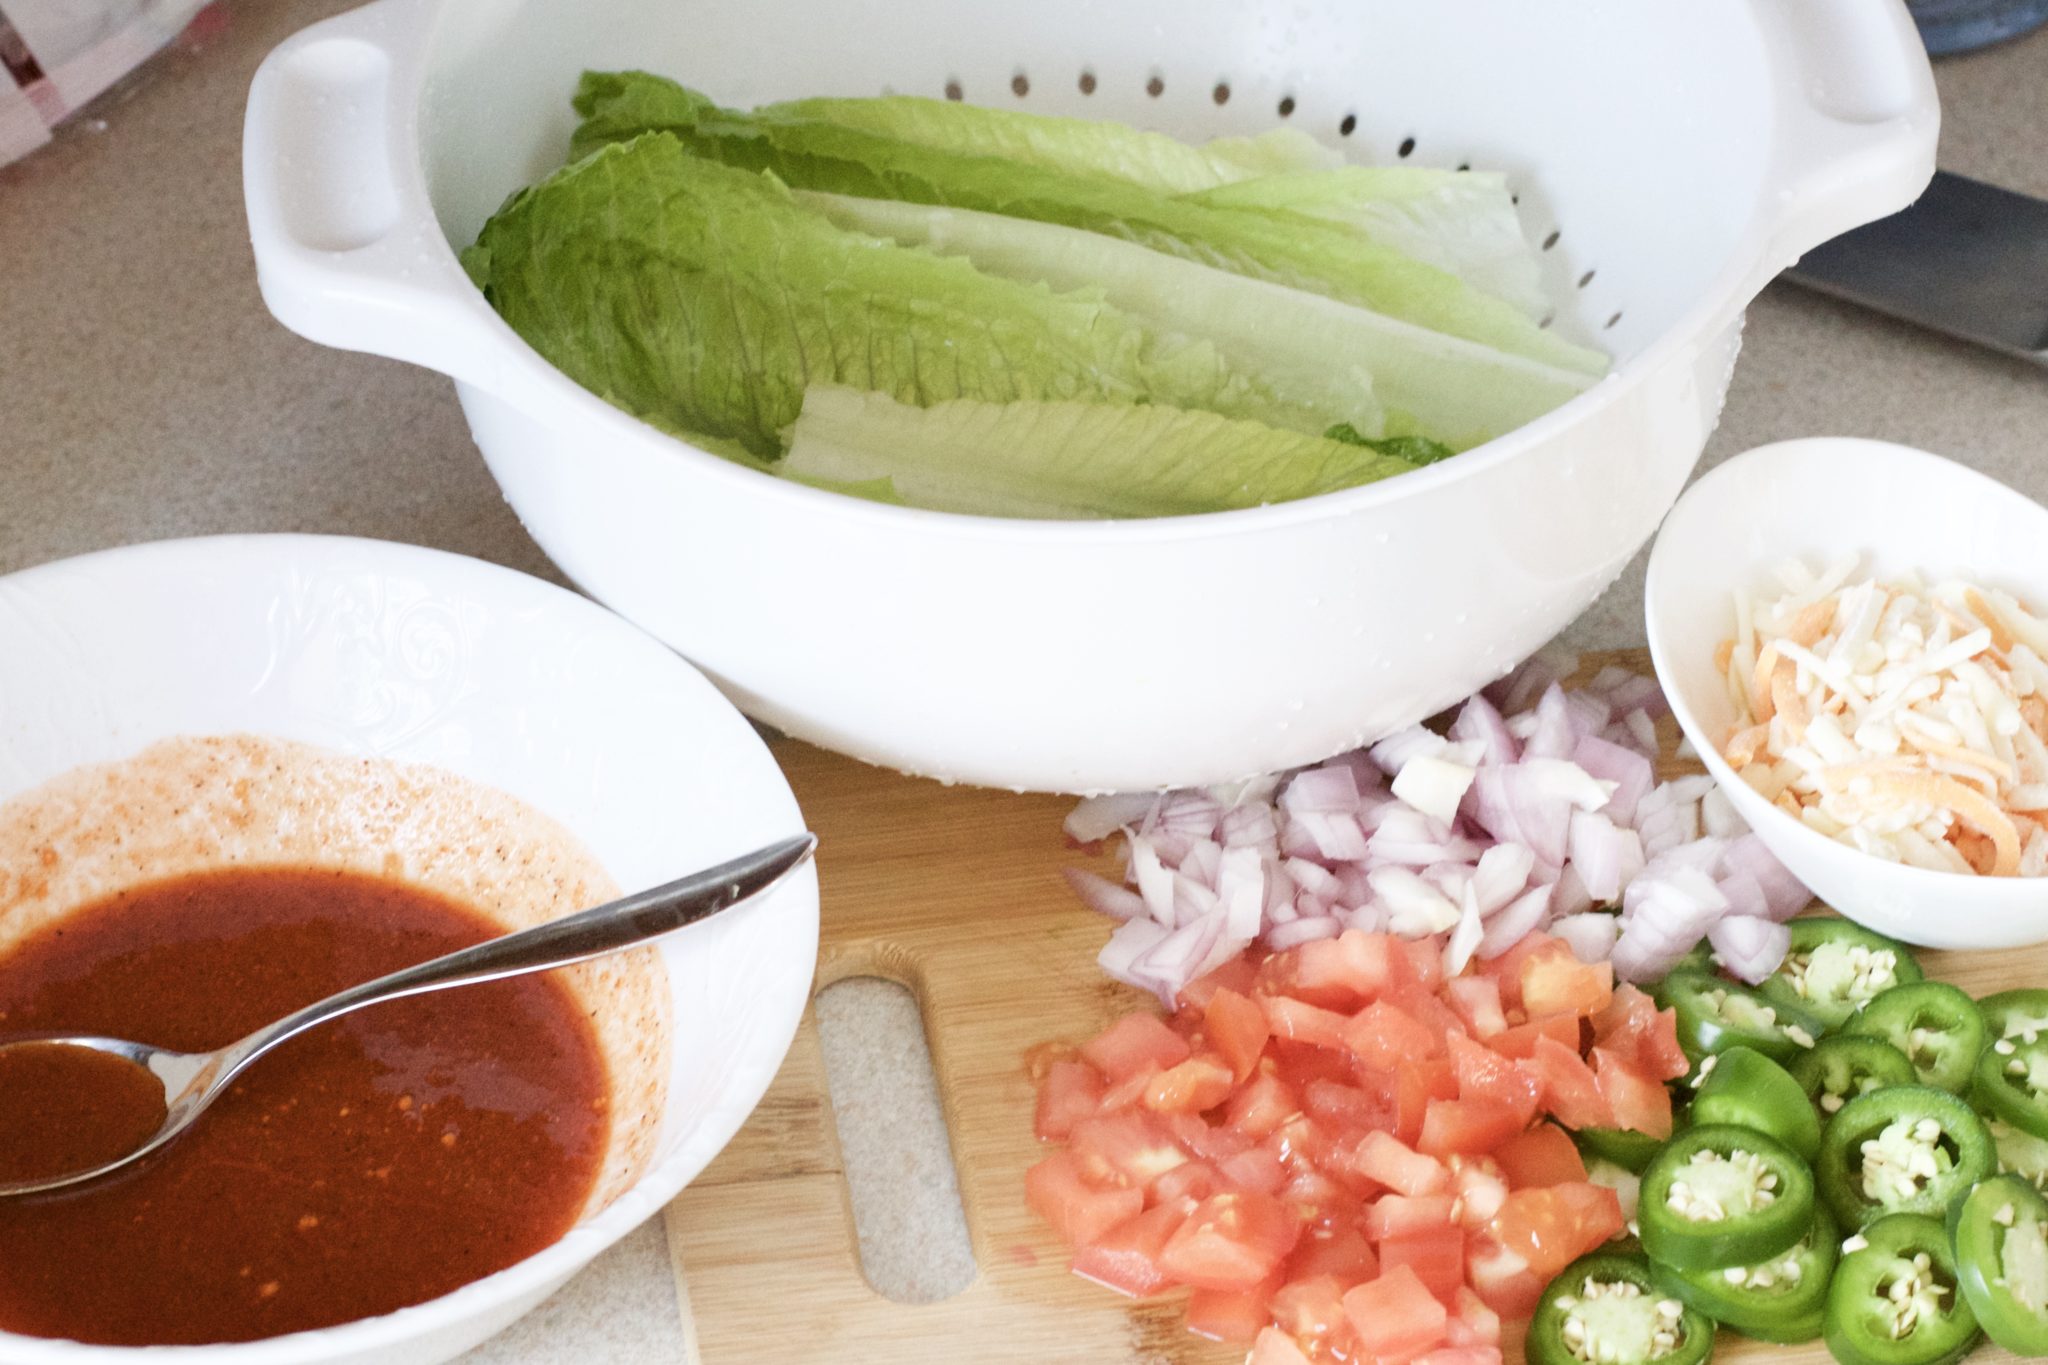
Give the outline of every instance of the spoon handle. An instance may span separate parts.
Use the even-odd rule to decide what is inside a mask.
[[[719,913],[763,893],[810,858],[818,840],[806,833],[762,847],[716,866],[585,911],[498,938],[392,973],[321,1000],[247,1037],[223,1051],[223,1070],[212,1082],[217,1087],[256,1058],[287,1039],[338,1016],[388,1000],[566,966],[645,943]]]

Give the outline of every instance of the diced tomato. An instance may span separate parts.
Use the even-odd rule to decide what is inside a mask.
[[[1322,1125],[1306,1114],[1295,1114],[1267,1139],[1265,1149],[1290,1167],[1305,1163],[1320,1168],[1326,1167],[1330,1162],[1334,1142]]]
[[[1218,1171],[1225,1183],[1235,1189],[1264,1195],[1277,1196],[1285,1186],[1288,1176],[1287,1169],[1275,1154],[1263,1148],[1254,1147],[1223,1160],[1218,1165]]]
[[[1171,1114],[1162,1116],[1163,1125],[1184,1150],[1194,1157],[1218,1163],[1247,1150],[1255,1145],[1254,1140],[1226,1123],[1212,1124],[1197,1114]]]
[[[1133,1013],[1118,1020],[1081,1048],[1081,1055],[1101,1072],[1112,1086],[1144,1070],[1148,1065],[1164,1071],[1186,1060],[1192,1053],[1187,1041],[1157,1017],[1148,1013]]]
[[[1197,1203],[1223,1191],[1227,1184],[1214,1164],[1201,1160],[1190,1160],[1159,1176],[1149,1187],[1148,1194],[1154,1201],[1170,1201],[1185,1200]]]
[[[1341,1303],[1362,1350],[1384,1360],[1405,1360],[1443,1343],[1449,1318],[1446,1309],[1411,1268],[1402,1265],[1346,1293]]]
[[[1366,1211],[1364,1225],[1366,1235],[1375,1242],[1406,1232],[1430,1228],[1449,1223],[1453,1217],[1455,1197],[1450,1191],[1436,1194],[1419,1196],[1388,1194],[1377,1199]]]
[[[1132,1108],[1141,1104],[1153,1081],[1162,1073],[1157,1067],[1148,1062],[1138,1070],[1111,1085],[1105,1090],[1099,1112],[1108,1113]]]
[[[1060,1059],[1051,1063],[1042,1082],[1037,1101],[1034,1129],[1040,1140],[1064,1142],[1070,1135],[1074,1124],[1096,1114],[1104,1093],[1103,1079],[1089,1063]]]
[[[1394,1123],[1396,1116],[1393,1108],[1384,1097],[1354,1086],[1316,1080],[1308,1083],[1301,1098],[1306,1112],[1327,1123],[1349,1128],[1368,1129],[1387,1127]]]
[[[1268,1283],[1247,1291],[1194,1290],[1187,1301],[1186,1318],[1189,1331],[1208,1339],[1238,1345],[1249,1345],[1271,1322],[1270,1299],[1279,1286]]]
[[[1168,1240],[1197,1205],[1192,1199],[1169,1199],[1105,1232],[1102,1236],[1076,1247],[1070,1268],[1076,1273],[1128,1296],[1143,1297],[1171,1288],[1174,1280],[1160,1267],[1160,1257]]]
[[[1600,1246],[1620,1231],[1625,1224],[1617,1195],[1610,1189],[1582,1181],[1541,1188],[1512,1191],[1488,1232],[1505,1249],[1521,1258],[1535,1275],[1547,1281],[1572,1260]]]
[[[1678,1079],[1688,1073],[1690,1065],[1678,1041],[1675,1010],[1659,1010],[1651,997],[1628,983],[1617,986],[1610,1006],[1592,1019],[1596,1043],[1633,1060],[1638,1070],[1652,1078],[1665,1081]]]
[[[1449,1183],[1449,1174],[1440,1163],[1411,1149],[1391,1134],[1384,1131],[1374,1131],[1366,1136],[1353,1154],[1352,1165],[1358,1172],[1403,1195],[1414,1196],[1436,1193],[1446,1189]]]
[[[1499,1346],[1502,1339],[1501,1317],[1468,1285],[1461,1285],[1455,1292],[1450,1302],[1451,1318],[1447,1326],[1447,1343],[1452,1346]]]
[[[1383,1275],[1405,1265],[1412,1270],[1437,1299],[1447,1301],[1465,1283],[1465,1232],[1447,1219],[1435,1225],[1410,1228],[1388,1235],[1378,1246]]]
[[[1083,1178],[1079,1164],[1070,1152],[1057,1152],[1035,1163],[1025,1174],[1026,1203],[1069,1247],[1088,1245],[1143,1210],[1143,1191],[1135,1188],[1105,1188],[1092,1185]]]
[[[1503,1365],[1503,1352],[1497,1347],[1448,1345],[1427,1352],[1415,1358],[1411,1365]]]
[[[1522,971],[1527,960],[1536,956],[1573,956],[1568,945],[1548,935],[1539,932],[1529,934],[1491,961],[1480,964],[1480,972],[1498,981],[1504,1009],[1510,1012],[1521,1011],[1528,1013],[1521,994]]]
[[[1260,1332],[1247,1359],[1246,1365],[1314,1365],[1291,1336],[1277,1328],[1269,1326]]]
[[[1293,1089],[1272,1073],[1261,1071],[1230,1100],[1225,1110],[1224,1121],[1228,1126],[1254,1140],[1261,1140],[1278,1129],[1287,1118],[1299,1111],[1299,1101]]]
[[[1540,1083],[1511,1059],[1488,1047],[1467,1037],[1453,1035],[1448,1040],[1449,1052],[1458,1080],[1458,1099],[1485,1100],[1510,1107],[1519,1117],[1519,1128],[1534,1120],[1541,1097]]]
[[[1526,1259],[1505,1247],[1496,1239],[1485,1233],[1468,1234],[1467,1253],[1467,1277],[1472,1288],[1485,1305],[1502,1319],[1519,1320],[1529,1318],[1539,1302],[1550,1278],[1533,1270]]]
[[[1394,1131],[1405,1143],[1418,1143],[1429,1104],[1436,1100],[1457,1098],[1458,1090],[1455,1068],[1447,1056],[1406,1063],[1395,1073],[1397,1109]]]
[[[1206,1011],[1218,989],[1229,989],[1242,996],[1249,996],[1253,991],[1257,977],[1257,966],[1248,958],[1241,955],[1230,960],[1184,987],[1177,1001],[1185,1008]]]
[[[1450,1036],[1465,1035],[1467,1031],[1462,1017],[1439,994],[1413,989],[1394,993],[1387,998],[1390,1003],[1397,1005],[1441,1040]]]
[[[1336,938],[1312,942],[1275,956],[1263,978],[1265,988],[1330,1009],[1348,1012],[1393,991],[1416,985],[1418,978],[1402,943],[1389,935],[1347,930]]]
[[[1605,961],[1587,964],[1567,952],[1563,954],[1545,953],[1533,954],[1523,962],[1521,973],[1521,991],[1524,1008],[1532,1017],[1557,1012],[1585,1018],[1596,1015],[1611,1003],[1613,988],[1612,965]]]
[[[1544,1107],[1563,1126],[1574,1129],[1615,1126],[1615,1116],[1592,1071],[1575,1050],[1546,1037],[1537,1040],[1533,1057],[1526,1063],[1541,1080]]]
[[[1673,1130],[1673,1115],[1670,1093],[1664,1084],[1645,1075],[1619,1053],[1597,1046],[1592,1051],[1593,1068],[1600,1092],[1612,1110],[1615,1126],[1638,1131],[1660,1140],[1669,1138]]]
[[[1275,1294],[1271,1306],[1274,1323],[1293,1340],[1307,1345],[1321,1359],[1350,1356],[1352,1332],[1343,1304],[1343,1295],[1351,1286],[1327,1274],[1294,1280]]]
[[[1317,1078],[1346,1084],[1352,1080],[1357,1064],[1346,1048],[1328,1048],[1276,1037],[1269,1042],[1262,1069],[1268,1065],[1298,1090]]]
[[[1483,1226],[1491,1220],[1505,1203],[1509,1190],[1507,1178],[1499,1163],[1490,1156],[1452,1156],[1445,1163],[1450,1174],[1460,1221],[1467,1228]]]
[[[1364,1232],[1355,1227],[1319,1225],[1305,1229],[1287,1265],[1288,1278],[1298,1281],[1326,1276],[1338,1282],[1340,1291],[1378,1275],[1378,1260]]]
[[[1274,1037],[1340,1052],[1347,1047],[1346,1029],[1351,1022],[1346,1016],[1284,996],[1264,995],[1257,997],[1266,1015]]]
[[[1233,1069],[1215,1054],[1204,1053],[1193,1057],[1155,1076],[1147,1087],[1143,1100],[1144,1106],[1157,1112],[1183,1114],[1199,1113],[1224,1103],[1234,1091]]]
[[[1548,1038],[1577,1052],[1580,1040],[1580,1022],[1576,1017],[1567,1015],[1551,1015],[1528,1020],[1524,1023],[1511,1026],[1487,1041],[1491,1048],[1507,1057],[1526,1060],[1532,1057],[1538,1040]]]
[[[1569,1135],[1554,1124],[1542,1123],[1497,1149],[1493,1154],[1500,1163],[1512,1188],[1540,1187],[1571,1181],[1585,1181],[1587,1174],[1583,1159]]]
[[[1079,1169],[1091,1182],[1106,1186],[1122,1185],[1142,1190],[1163,1175],[1188,1162],[1188,1157],[1159,1118],[1139,1111],[1129,1110],[1085,1120],[1075,1125],[1069,1150]]]
[[[1498,981],[1490,977],[1467,975],[1453,979],[1446,984],[1451,1006],[1463,1021],[1473,1037],[1483,1040],[1490,1039],[1507,1028]]]
[[[1367,1065],[1384,1070],[1394,1070],[1406,1064],[1441,1054],[1444,1050],[1443,1035],[1429,1028],[1403,1009],[1386,1001],[1376,1001],[1347,1021],[1343,1036],[1352,1053]]]
[[[1271,1030],[1264,1011],[1252,998],[1225,987],[1220,987],[1212,994],[1204,1014],[1204,1030],[1210,1045],[1231,1069],[1236,1082],[1243,1083],[1256,1071]]]
[[[1179,1281],[1198,1288],[1248,1291],[1275,1273],[1295,1244],[1302,1225],[1293,1212],[1277,1198],[1229,1191],[1204,1200],[1167,1242],[1161,1257],[1162,1267]]]
[[[1405,952],[1421,989],[1432,992],[1438,990],[1444,982],[1443,955],[1445,940],[1440,934],[1412,940],[1395,940]]]
[[[1356,1199],[1352,1191],[1311,1165],[1305,1163],[1291,1168],[1289,1178],[1279,1197],[1305,1221],[1323,1216],[1331,1210],[1355,1205]]]
[[[1427,1155],[1441,1157],[1453,1154],[1480,1154],[1490,1152],[1522,1132],[1527,1120],[1513,1108],[1495,1101],[1482,1099],[1462,1100],[1432,1100],[1428,1105],[1416,1149]]]

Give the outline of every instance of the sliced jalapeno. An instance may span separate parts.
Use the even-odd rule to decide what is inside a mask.
[[[1922,973],[1910,950],[1903,944],[1842,918],[1814,917],[1790,921],[1791,943],[1782,965],[1759,988],[1767,999],[1814,1015],[1831,1030],[1839,1027],[1877,996],[1894,987],[1922,980]]]
[[[2048,1140],[2016,1128],[1993,1117],[1985,1124],[1995,1146],[1998,1171],[2018,1175],[2048,1194]]]
[[[1825,1318],[1825,1337],[1829,1350],[1841,1365],[1942,1365],[1960,1359],[1977,1341],[1979,1324],[1958,1291],[1955,1259],[1941,1222],[1921,1214],[1895,1214],[1881,1218],[1847,1242],[1831,1286]]]
[[[1824,1027],[1804,1011],[1777,1006],[1749,987],[1701,972],[1679,971],[1667,976],[1654,991],[1658,1005],[1676,1010],[1680,1043],[1695,1060],[1739,1045],[1750,1048],[1782,1063],[1813,1047]]]
[[[1811,1341],[1821,1337],[1828,1290],[1838,1255],[1839,1233],[1832,1217],[1820,1207],[1808,1232],[1790,1251],[1755,1264],[1710,1270],[1681,1271],[1653,1264],[1659,1283],[1682,1302],[1715,1321],[1756,1340],[1787,1344]]]
[[[1949,1223],[1961,1293],[1984,1331],[1996,1344],[2021,1357],[2048,1358],[2048,1199],[2020,1176],[2004,1175],[1982,1182],[1950,1212]]]
[[[1569,1264],[1547,1287],[1528,1328],[1524,1352],[1533,1365],[1704,1365],[1712,1351],[1715,1324],[1660,1289],[1647,1261],[1640,1256],[1598,1251]]]
[[[1980,1110],[2038,1138],[2048,1139],[2048,989],[2007,991],[1978,1002],[1986,1024],[1988,1044],[1978,1060],[1971,1091],[1972,1100]]]
[[[1582,1153],[1589,1157],[1610,1162],[1639,1175],[1665,1144],[1663,1140],[1632,1129],[1604,1128],[1594,1127],[1577,1130],[1573,1135]]]
[[[1804,1236],[1812,1224],[1815,1196],[1812,1172],[1792,1150],[1764,1134],[1731,1125],[1694,1126],[1674,1137],[1643,1174],[1637,1219],[1643,1245],[1648,1255],[1678,1270],[1697,1270],[1752,1265],[1783,1254]]]
[[[1748,1047],[1735,1047],[1718,1054],[1697,1091],[1689,1113],[1695,1124],[1730,1124],[1764,1133],[1793,1150],[1804,1162],[1812,1163],[1819,1151],[1822,1125],[1800,1085],[1782,1066]]]
[[[1944,1216],[1950,1204],[1993,1171],[1996,1154],[1982,1120],[1957,1097],[1932,1087],[1908,1086],[1875,1091],[1850,1100],[1826,1127],[1816,1174],[1822,1195],[1840,1224],[1851,1231],[1887,1214],[1905,1212]]]
[[[1838,1034],[1821,1039],[1814,1049],[1793,1060],[1789,1071],[1824,1118],[1831,1118],[1852,1097],[1892,1086],[1917,1084],[1917,1074],[1906,1055],[1882,1039],[1858,1035]]]
[[[1877,1037],[1892,1044],[1911,1060],[1921,1083],[1960,1094],[1970,1080],[1986,1039],[1985,1021],[1977,1005],[1966,993],[1947,983],[1924,981],[1894,988],[1872,1001],[1844,1027],[1850,1035]]]

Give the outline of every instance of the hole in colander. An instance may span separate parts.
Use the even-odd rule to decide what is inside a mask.
[[[1282,118],[1290,117],[1296,107],[1296,100],[1290,95],[1282,98],[1278,105],[1278,115]]]
[[[1093,71],[1084,69],[1080,74],[1078,85],[1080,92],[1084,95],[1091,95],[1095,92],[1097,85],[1097,79]]]
[[[1230,98],[1231,90],[1228,81],[1217,83],[1212,92],[1213,102],[1220,106],[1227,104]]]
[[[1560,239],[1562,230],[1553,229],[1542,243],[1542,250],[1547,251],[1553,249]]]
[[[1540,320],[1538,324],[1539,328],[1544,329],[1551,327],[1555,320],[1555,313],[1546,313]]]
[[[1412,136],[1403,140],[1397,149],[1397,156],[1404,159],[1410,156],[1415,149],[1416,141]]]
[[[1148,80],[1145,88],[1147,95],[1153,98],[1161,97],[1165,88],[1163,79],[1159,74],[1154,74]]]
[[[1348,137],[1354,133],[1357,125],[1357,119],[1355,114],[1347,113],[1339,124],[1340,135]]]
[[[1622,320],[1623,314],[1620,310],[1611,315],[1604,325],[1604,329],[1611,329],[1615,326]]]
[[[1472,168],[1470,162],[1461,162],[1456,166],[1456,171],[1461,173],[1470,172]]]
[[[1584,289],[1592,282],[1595,277],[1596,271],[1589,268],[1577,281],[1577,288]]]
[[[1019,72],[1013,76],[1010,86],[1014,95],[1020,98],[1029,95],[1030,85],[1029,80],[1026,74]]]
[[[948,100],[957,102],[963,100],[963,90],[959,80],[949,80],[944,87],[944,96]]]

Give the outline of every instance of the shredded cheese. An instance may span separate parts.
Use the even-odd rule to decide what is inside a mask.
[[[1739,718],[1724,741],[1723,754],[1756,791],[1825,836],[1893,861],[1944,871],[1999,876],[2048,874],[2048,640],[2048,624],[2008,593],[1953,579],[1928,585],[1915,575],[1854,580],[1856,560],[1844,558],[1817,573],[1793,560],[1774,572],[1778,594],[1737,592],[1734,635],[1716,653]]]

